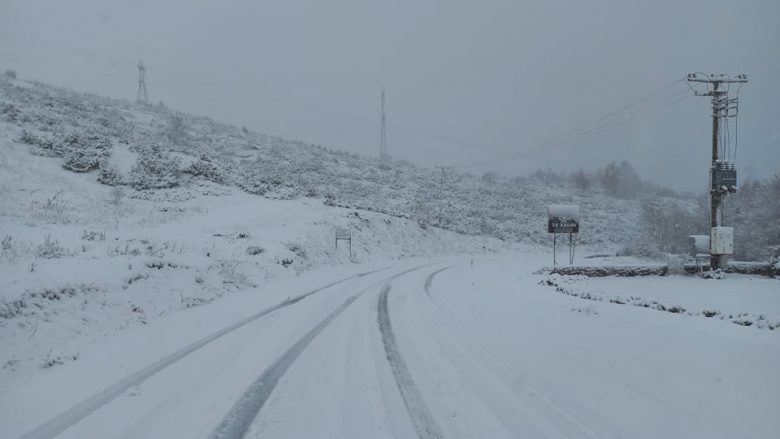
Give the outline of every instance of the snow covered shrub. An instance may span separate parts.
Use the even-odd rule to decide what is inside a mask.
[[[105,241],[105,232],[91,231],[84,230],[81,238],[82,240],[91,241]]]
[[[143,152],[138,158],[136,163],[130,171],[129,182],[132,187],[139,190],[159,189],[177,187],[180,183],[181,174],[180,163],[178,160],[164,153],[158,148],[152,148],[151,150]]]
[[[255,195],[264,195],[269,191],[270,185],[266,177],[255,168],[249,167],[250,168],[245,168],[238,180],[238,186],[246,192]]]
[[[246,248],[246,253],[253,256],[261,254],[265,251],[262,247],[256,246],[250,246]]]
[[[63,168],[78,173],[88,172],[99,168],[99,160],[85,151],[79,150],[74,150],[64,159]]]
[[[2,104],[0,107],[0,114],[4,115],[7,121],[12,122],[12,123],[17,121],[20,115],[20,112],[18,108],[12,104]]]
[[[287,247],[289,251],[290,251],[300,258],[302,259],[306,259],[307,258],[307,254],[304,248],[299,244],[298,243],[290,242],[291,243],[287,243]]]
[[[23,130],[18,142],[36,147],[31,152],[37,155],[48,156],[57,156],[54,152],[54,143],[50,140],[34,134],[27,130]]]
[[[3,75],[7,78],[12,79],[17,79],[17,73],[14,71],[16,70],[9,69],[5,71]]]
[[[37,246],[36,253],[37,258],[43,258],[50,259],[63,257],[68,255],[68,251],[64,247],[60,246],[58,241],[56,239],[52,239],[51,235],[47,235],[43,243]]]
[[[103,167],[102,165],[98,174],[97,181],[102,184],[110,186],[119,186],[124,184],[124,179],[116,167],[109,165],[104,165]]]
[[[188,167],[183,170],[183,173],[189,174],[195,177],[202,177],[210,181],[221,184],[225,183],[226,179],[225,178],[223,169],[209,157],[203,154],[200,158],[191,163]]]
[[[64,158],[63,168],[75,172],[87,172],[100,168],[100,163],[107,160],[111,146],[110,140],[102,136],[94,134],[81,135],[73,133],[66,136],[63,140],[60,148]]]

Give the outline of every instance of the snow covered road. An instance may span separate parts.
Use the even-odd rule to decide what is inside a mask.
[[[742,327],[724,322],[579,299],[540,285],[541,275],[530,273],[539,260],[531,255],[496,259],[448,259],[405,261],[385,270],[365,269],[337,278],[305,279],[281,293],[261,299],[242,297],[201,308],[187,316],[144,328],[139,336],[117,340],[110,351],[49,371],[47,376],[13,386],[0,395],[0,436],[34,438],[170,438],[267,438],[394,438],[536,437],[540,438],[693,437],[773,437],[780,428],[777,416],[780,361],[780,339],[776,332]]]

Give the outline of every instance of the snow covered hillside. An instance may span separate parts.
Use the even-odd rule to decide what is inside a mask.
[[[383,168],[373,159],[261,134],[175,111],[163,105],[144,106],[124,101],[77,93],[39,83],[6,78],[0,75],[0,123],[7,139],[33,154],[58,158],[63,168],[76,172],[87,172],[91,179],[107,185],[148,191],[131,195],[160,198],[153,190],[202,184],[206,181],[239,188],[248,193],[276,199],[311,198],[313,202],[378,212],[415,221],[424,227],[437,226],[462,233],[486,235],[513,241],[548,243],[545,225],[546,206],[550,204],[577,204],[581,206],[583,227],[580,242],[611,249],[636,242],[640,237],[638,202],[610,196],[597,187],[584,192],[538,177],[509,179],[490,173],[479,176],[448,170],[443,179],[438,171],[396,161]]]
[[[84,337],[96,339],[128,326],[149,323],[168,313],[205,304],[227,293],[250,289],[261,294],[267,281],[328,267],[399,258],[493,251],[507,246],[496,239],[462,235],[435,228],[423,229],[413,221],[372,212],[326,206],[318,199],[275,200],[248,194],[235,188],[197,179],[174,188],[145,191],[96,183],[93,174],[65,172],[57,159],[29,154],[27,146],[16,143],[11,129],[0,132],[0,235],[3,239],[0,266],[0,339],[4,347],[1,358],[0,381],[20,371],[41,366],[48,367],[79,358],[78,345]],[[351,257],[345,240],[336,250],[334,242],[335,229],[351,227],[354,238]]]

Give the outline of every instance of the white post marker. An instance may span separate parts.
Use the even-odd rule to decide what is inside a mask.
[[[351,228],[347,227],[345,228],[337,228],[335,232],[335,245],[336,251],[338,248],[338,240],[345,240],[349,242],[349,253],[350,259],[352,256],[352,235]]]

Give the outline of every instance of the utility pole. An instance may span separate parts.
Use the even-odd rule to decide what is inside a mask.
[[[386,124],[385,103],[385,91],[383,86],[381,94],[381,122],[380,145],[380,162],[381,166],[385,166],[388,159],[387,154]]]
[[[137,66],[139,74],[138,77],[138,85],[137,102],[147,104],[148,102],[148,97],[146,84],[145,77],[145,67],[140,59]]]
[[[438,221],[438,227],[442,227],[442,222],[444,202],[444,186],[445,170],[448,167],[442,166],[436,166],[441,169],[440,186],[439,204]]]
[[[726,266],[729,255],[733,246],[733,231],[726,240],[729,250],[724,250],[722,231],[722,200],[729,193],[736,192],[736,170],[732,161],[728,161],[729,157],[720,157],[721,150],[725,149],[722,143],[728,139],[721,139],[721,118],[724,126],[728,127],[728,118],[735,118],[738,114],[738,97],[729,98],[730,84],[736,84],[741,85],[748,82],[747,75],[741,74],[733,77],[723,74],[712,74],[690,73],[685,80],[689,83],[701,83],[706,85],[707,89],[701,92],[694,89],[696,96],[711,96],[712,116],[712,137],[710,179],[710,222],[711,230],[710,237],[711,269],[715,270]]]

